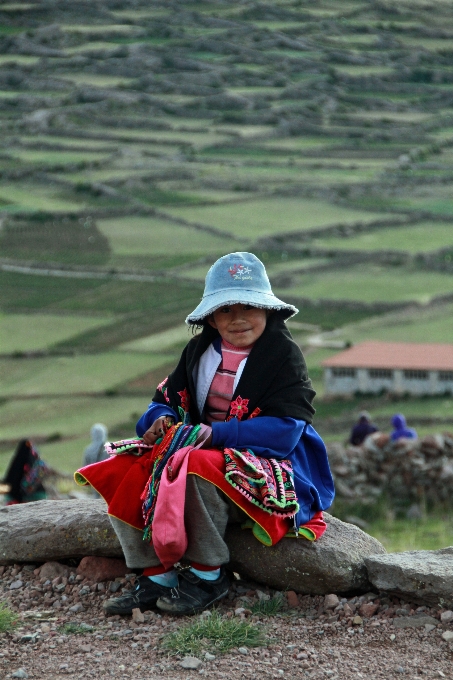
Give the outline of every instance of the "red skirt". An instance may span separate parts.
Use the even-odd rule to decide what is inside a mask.
[[[108,506],[108,514],[140,530],[144,530],[144,521],[142,513],[142,502],[140,498],[151,473],[152,451],[140,457],[128,454],[114,456],[104,461],[85,466],[75,473],[75,481],[80,485],[91,485],[104,499]],[[257,524],[261,531],[254,531],[257,538],[267,545],[273,545],[286,535],[291,527],[290,520],[267,512],[252,503],[242,494],[225,480],[225,462],[223,452],[217,449],[195,449],[189,454],[188,474],[194,474],[212,483],[223,492],[248,515],[252,522]],[[322,513],[318,512],[302,529],[301,535],[310,540],[316,540],[324,533],[326,526],[322,518]]]

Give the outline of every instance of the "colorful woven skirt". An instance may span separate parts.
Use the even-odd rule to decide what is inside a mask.
[[[129,454],[114,456],[106,460],[83,467],[75,473],[75,481],[80,485],[91,485],[106,501],[110,515],[140,530],[145,528],[141,497],[150,477],[155,458],[152,450],[139,457]],[[225,457],[223,451],[216,449],[195,449],[190,453],[188,465],[188,474],[194,474],[215,485],[249,516],[248,524],[259,541],[267,545],[273,545],[286,536],[296,536],[291,530],[291,521],[287,518],[272,514],[253,503],[242,493],[225,479]],[[311,540],[316,540],[324,533],[326,526],[322,518],[322,513],[318,511],[309,522],[299,529],[299,535]]]

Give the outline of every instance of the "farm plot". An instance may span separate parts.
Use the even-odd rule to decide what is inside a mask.
[[[410,308],[354,324],[344,326],[338,336],[356,343],[366,340],[378,340],[398,342],[424,342],[451,343],[453,335],[453,304],[449,303],[430,306],[426,308]]]
[[[445,247],[453,245],[453,222],[441,222],[428,221],[409,226],[400,226],[378,229],[352,237],[332,238],[317,238],[311,244],[324,248],[344,250],[399,250],[413,253],[433,251]]]
[[[28,184],[24,182],[9,183],[5,182],[0,182],[0,201],[4,204],[4,208],[10,212],[20,211],[35,212],[40,210],[44,211],[61,212],[79,212],[84,206],[74,200],[61,198],[61,188],[51,186],[47,183],[37,184],[39,183]]]
[[[143,355],[123,352],[106,352],[108,353],[77,356],[65,356],[38,358],[32,360],[18,359],[0,359],[1,397],[59,395],[99,393],[115,389],[118,385],[143,373],[147,370],[155,369],[178,357],[174,355],[153,353],[144,360]]]
[[[115,255],[129,256],[140,255],[167,256],[173,252],[182,252],[193,255],[221,254],[228,251],[231,244],[229,239],[189,227],[180,226],[169,221],[152,217],[127,217],[129,218],[106,219],[97,221],[98,226],[101,231],[109,240],[112,250]]]
[[[250,200],[246,202],[217,206],[211,206],[179,208],[169,208],[165,210],[167,214],[183,218],[189,221],[211,226],[228,231],[238,238],[247,239],[252,239],[280,233],[294,232],[341,223],[370,222],[385,217],[384,213],[370,212],[350,209],[320,201],[305,199],[286,199],[277,197],[273,199]]]
[[[75,316],[39,314],[0,314],[0,354],[6,354],[20,352],[26,352],[47,349],[56,343],[65,340],[82,332],[96,328],[111,322],[111,318]]]
[[[435,295],[453,293],[453,275],[427,271],[418,271],[414,269],[399,267],[389,268],[366,264],[344,269],[319,273],[301,274],[295,275],[291,284],[283,289],[277,289],[277,295],[289,295],[312,298],[310,299],[359,300],[365,302],[382,302],[416,301],[427,304]]]

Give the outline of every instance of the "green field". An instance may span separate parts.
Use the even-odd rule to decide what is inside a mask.
[[[427,304],[434,296],[447,293],[453,293],[453,275],[426,271],[418,271],[401,267],[387,268],[370,264],[364,264],[344,270],[338,270],[329,272],[295,275],[293,284],[282,290],[277,289],[277,293],[283,296],[292,295],[311,298],[328,298],[336,300],[350,300],[359,299],[366,302],[384,301],[385,302],[408,301],[412,300]]]
[[[99,227],[101,231],[108,239],[115,254],[126,256],[140,255],[167,256],[171,249],[170,244],[178,244],[178,250],[188,254],[197,254],[201,256],[208,253],[221,254],[227,252],[231,244],[231,240],[213,235],[204,231],[178,225],[168,220],[153,218],[129,217],[127,221],[127,226],[125,230],[125,219],[121,218],[106,220],[99,220]]]
[[[301,231],[341,223],[370,222],[384,216],[382,214],[349,209],[314,200],[276,198],[272,199],[253,200],[225,206],[182,208],[173,208],[165,210],[168,214],[183,218],[189,221],[215,227],[229,232],[238,238],[255,238],[280,233]]]
[[[143,355],[123,352],[108,352],[110,353],[78,356],[64,356],[37,358],[32,361],[20,359],[0,359],[0,373],[2,386],[0,392],[0,397],[13,396],[62,395],[104,392],[115,388],[124,382],[167,363],[172,359],[176,359],[175,355],[154,353],[144,360]]]
[[[55,343],[60,342],[80,333],[101,326],[110,322],[110,318],[41,314],[0,314],[0,354],[6,354],[18,352],[27,352],[47,349]]]
[[[313,245],[325,248],[353,250],[398,250],[412,253],[433,251],[453,244],[453,222],[440,223],[428,221],[406,227],[399,226],[390,228],[383,228],[347,238],[321,238],[313,241]]]

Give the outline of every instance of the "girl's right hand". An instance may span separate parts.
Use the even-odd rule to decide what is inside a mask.
[[[148,430],[144,433],[143,438],[144,442],[149,445],[154,445],[158,439],[164,436],[169,427],[168,422],[169,416],[164,416],[157,419]]]

